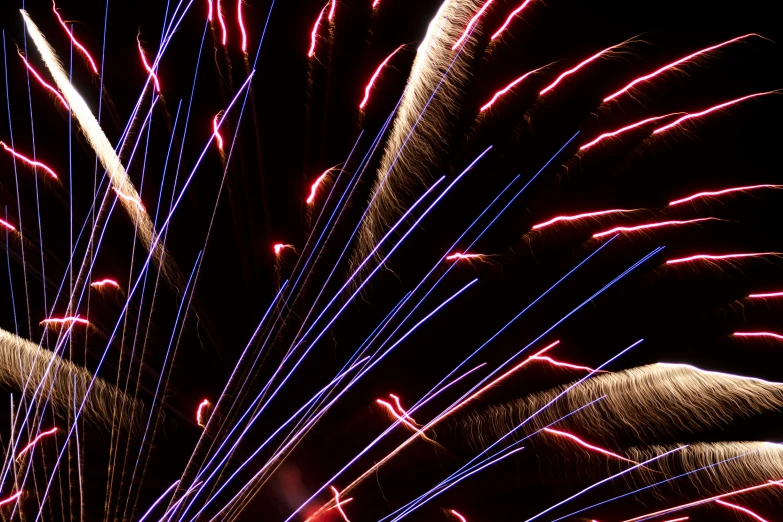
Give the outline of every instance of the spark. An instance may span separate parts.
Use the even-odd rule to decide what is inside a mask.
[[[481,258],[485,256],[483,254],[479,254],[463,253],[457,252],[444,258],[449,261],[465,259],[470,259]]]
[[[783,255],[783,253],[777,252],[760,252],[758,253],[743,253],[719,255],[699,254],[683,258],[672,259],[665,262],[668,264],[675,264],[692,261],[701,260],[719,260],[740,258],[768,256],[768,255],[775,256]]]
[[[329,22],[333,21],[335,15],[336,5],[336,0],[330,0],[330,10],[329,14],[327,18]]]
[[[780,292],[764,293],[755,294],[751,294],[747,297],[752,298],[762,298],[779,297],[783,297],[783,291]]]
[[[219,150],[223,151],[223,140],[222,136],[219,131],[219,127],[222,122],[222,118],[220,122],[218,122],[219,113],[213,117],[213,133],[216,139]]]
[[[140,55],[144,68],[145,68],[154,81],[156,92],[160,93],[161,91],[160,84],[157,75],[149,64],[148,62],[140,40],[137,34],[137,42]]]
[[[116,193],[116,195],[120,198],[126,201],[128,201],[136,205],[141,211],[145,210],[144,206],[138,198],[131,196],[125,194],[113,187],[112,186],[112,190]]]
[[[77,40],[72,32],[68,27],[66,23],[64,22],[57,9],[54,0],[53,0],[52,5],[52,9],[56,16],[60,24],[63,28],[68,34],[73,44],[88,61],[94,73],[98,75],[98,70],[96,64],[90,54],[84,46]]]
[[[206,427],[206,422],[205,424],[203,415],[204,413],[203,409],[211,405],[209,400],[205,398],[198,406],[196,414],[196,419],[198,426],[202,427],[202,428]]]
[[[642,126],[654,121],[678,114],[684,114],[682,111],[649,118],[624,127],[614,131],[602,134],[590,142],[580,147],[580,150],[585,150],[602,141],[607,138],[616,136],[625,132]]]
[[[72,323],[76,323],[86,325],[90,325],[89,321],[86,320],[77,316],[67,316],[62,318],[52,318],[46,319],[40,322],[41,325],[58,324]]]
[[[450,50],[455,51],[463,42],[468,36],[471,32],[473,28],[478,22],[478,21],[492,3],[494,0],[487,0],[475,15],[471,19],[468,23],[463,33],[459,38],[454,44]]]
[[[581,62],[577,65],[561,74],[553,83],[543,89],[539,94],[543,95],[551,90],[561,82],[566,77],[576,72],[583,67],[597,59],[606,53],[619,46],[624,44],[620,44],[609,47],[595,54]]]
[[[615,458],[628,462],[636,463],[622,456],[605,449],[590,444],[573,434],[549,428],[543,428],[543,431],[559,436],[567,438],[574,441],[578,444],[584,447]]]
[[[313,183],[310,188],[310,193],[305,202],[309,205],[314,202],[318,187],[322,184],[331,170],[332,169],[328,169],[318,177]]]
[[[647,229],[690,224],[710,220],[716,220],[719,218],[706,217],[708,218],[701,218],[690,220],[673,220],[628,227],[616,227],[612,229],[594,234],[592,237],[597,238],[617,233],[638,231]]]
[[[762,331],[754,332],[741,331],[737,331],[732,335],[739,337],[772,337],[783,341],[783,335],[771,332]]]
[[[287,244],[277,243],[273,245],[273,249],[276,256],[280,255],[283,249],[294,249],[293,245]]]
[[[222,35],[222,39],[221,41],[223,46],[225,46],[227,42],[227,30],[225,22],[221,5],[221,0],[217,0],[217,13],[219,22],[221,27]]]
[[[320,25],[325,10],[327,6],[325,5],[320,12],[311,32],[311,43],[310,48],[308,52],[308,57],[313,57],[315,53],[316,42],[318,29]]]
[[[208,4],[208,21],[212,22],[213,20],[213,1],[211,0],[207,0]]]
[[[55,95],[59,100],[67,111],[70,108],[67,102],[60,92],[55,88],[43,79],[41,76],[20,51],[17,52],[27,68],[39,82],[43,87],[47,89]]]
[[[343,501],[342,504],[339,497],[339,492],[334,486],[330,486],[335,498],[336,507],[340,513],[345,522],[350,522],[350,521],[342,508]]]
[[[14,150],[5,143],[0,140],[0,145],[8,152],[15,157],[19,159],[23,162],[35,168],[40,168],[44,170],[51,176],[55,179],[60,179],[57,175],[51,168],[44,164],[19,153]]]
[[[770,522],[749,509],[741,506],[720,500],[714,501],[717,503],[735,510],[743,512],[756,519],[762,522]]]
[[[651,73],[634,80],[618,91],[605,98],[603,102],[608,102],[626,92],[639,83],[649,80],[668,70],[672,69],[681,64],[693,58],[751,36],[760,36],[754,33],[750,33],[739,37],[734,38],[713,46],[705,48],[666,65]]]
[[[110,279],[105,279],[93,282],[90,285],[91,287],[100,288],[104,286],[111,286],[119,289],[121,287],[116,280]]]
[[[375,83],[381,72],[394,55],[406,45],[401,45],[385,58],[382,62],[377,68],[365,88],[365,94],[363,99],[359,106],[360,109],[364,109],[369,99],[370,93]]]
[[[530,75],[540,69],[536,69],[525,74],[516,79],[504,88],[496,92],[493,96],[491,100],[480,108],[480,112],[483,112],[493,105],[498,98],[505,94],[512,89]]]
[[[532,0],[525,0],[522,4],[513,11],[511,13],[507,18],[502,26],[491,36],[491,40],[497,39],[501,34],[510,24],[513,20]]]
[[[559,361],[547,356],[531,356],[530,359],[547,361],[553,365],[563,367],[569,368],[577,370],[582,370],[587,371],[593,373],[603,373],[603,370],[596,370],[589,367],[581,366],[563,362]]]
[[[558,216],[545,222],[533,226],[532,229],[539,229],[561,221],[574,221],[586,218],[594,217],[616,213],[622,213],[635,212],[635,210],[619,209],[612,209],[608,210],[585,213],[576,215],[566,215]]]
[[[407,413],[404,412],[400,413],[396,410],[392,404],[382,399],[376,399],[376,403],[381,405],[387,409],[392,415],[394,417],[415,431],[419,431],[417,426],[407,419]]]
[[[15,232],[16,232],[17,229],[10,223],[2,219],[0,219],[0,224],[8,230]]]
[[[47,436],[55,433],[58,429],[57,427],[54,427],[49,430],[40,433],[34,440],[29,443],[17,454],[16,459],[19,459],[23,455],[29,451],[43,438]]]
[[[460,522],[467,522],[466,518],[455,510],[451,508],[450,513],[452,514],[460,520]]]
[[[757,185],[745,186],[729,188],[717,191],[712,191],[702,192],[680,199],[670,202],[668,206],[673,206],[699,198],[717,196],[734,192],[754,190],[754,189],[771,188],[783,188],[783,185],[763,184]]]
[[[23,491],[18,491],[18,492],[4,499],[0,500],[0,506],[2,506],[10,503],[16,500],[21,496],[22,492]]]
[[[749,95],[725,102],[697,113],[687,114],[671,123],[653,131],[653,134],[658,134],[681,124],[681,123],[690,119],[697,118],[721,109],[741,102],[750,99],[775,93],[778,91],[769,91]]]
[[[237,0],[237,18],[241,33],[242,39],[241,50],[245,53],[247,50],[247,35],[244,23],[242,11],[242,6],[243,0]]]

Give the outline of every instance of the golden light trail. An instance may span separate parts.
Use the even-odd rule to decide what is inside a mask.
[[[54,0],[52,1],[52,9],[60,24],[68,35],[73,44],[88,61],[94,73],[98,75],[98,70],[95,62],[85,47],[77,40],[72,32],[62,18],[56,7]]]
[[[74,323],[88,326],[91,324],[85,319],[81,318],[77,316],[67,316],[62,318],[52,318],[46,319],[40,322],[41,325],[45,325],[56,324],[60,325],[68,323]]]
[[[695,199],[707,197],[713,197],[736,192],[743,192],[758,189],[762,189],[766,188],[773,189],[778,189],[783,188],[783,185],[763,184],[755,185],[736,187],[715,191],[700,192],[690,196],[670,202],[668,206],[675,206]]]
[[[467,522],[466,518],[455,510],[451,508],[450,513],[452,514],[460,520],[460,522]]]
[[[119,289],[120,287],[117,281],[112,279],[107,278],[102,280],[91,282],[90,286],[94,288],[101,288],[107,286],[113,287]]]
[[[761,522],[771,522],[762,517],[756,513],[747,508],[732,503],[726,502],[722,500],[715,500],[716,503],[744,513],[752,517]]]
[[[651,79],[668,70],[673,69],[679,65],[689,60],[709,52],[730,44],[752,36],[761,36],[755,33],[751,33],[738,37],[734,38],[713,46],[700,50],[668,64],[649,74],[640,77],[634,80],[618,91],[610,95],[603,100],[604,103],[609,101],[621,95],[640,83]]]
[[[315,53],[315,50],[317,38],[317,33],[321,22],[323,17],[324,12],[329,3],[322,8],[316,21],[311,32],[311,44],[308,53],[308,57],[313,57]]]
[[[600,447],[588,443],[582,439],[570,433],[565,432],[544,427],[542,431],[561,437],[567,438],[574,441],[579,445],[583,447],[597,452],[620,460],[637,464],[637,463],[622,456]]]
[[[707,217],[690,220],[673,220],[628,227],[622,226],[594,234],[592,238],[598,238],[617,233],[625,233],[664,227],[686,225],[706,221],[711,221],[720,220],[717,218]]]
[[[334,495],[335,501],[335,506],[338,510],[345,522],[350,522],[350,521],[342,508],[342,504],[344,504],[348,500],[341,502],[339,496],[339,492],[334,486],[330,486],[331,489]]]
[[[21,496],[22,492],[23,491],[18,491],[18,492],[4,499],[0,500],[0,506],[2,506],[10,503],[16,500]]]
[[[203,428],[207,426],[204,418],[204,409],[212,405],[209,400],[205,398],[197,407],[196,418],[197,425]]]
[[[776,333],[772,332],[760,331],[753,332],[745,331],[738,331],[733,333],[734,336],[739,337],[771,337],[779,340],[783,340],[783,335]]]
[[[57,175],[51,168],[44,164],[19,153],[14,150],[1,140],[0,142],[0,146],[9,153],[18,159],[34,168],[40,168],[48,173],[52,177],[55,179],[60,179]]]
[[[783,291],[779,291],[781,292],[761,293],[755,294],[751,294],[747,297],[752,298],[766,298],[783,297]]]
[[[66,100],[60,92],[42,78],[40,74],[36,70],[28,61],[22,53],[18,49],[18,54],[23,61],[28,70],[29,70],[41,85],[55,95],[62,104],[65,109],[70,110],[69,105]]]
[[[242,40],[241,47],[242,52],[247,52],[247,35],[244,23],[243,15],[242,10],[242,6],[243,0],[237,0],[237,16],[238,24],[240,28],[241,36]]]
[[[532,229],[538,229],[546,227],[558,222],[565,221],[567,222],[581,220],[587,218],[595,217],[618,213],[626,213],[635,212],[638,210],[616,209],[585,213],[576,215],[566,215],[558,216],[547,221],[533,226]]]
[[[367,104],[369,100],[370,93],[375,83],[382,71],[394,55],[404,47],[406,46],[403,44],[396,49],[382,61],[382,62],[377,68],[365,88],[365,92],[364,97],[359,106],[360,109],[364,109]]]
[[[2,219],[0,219],[0,225],[7,229],[11,231],[16,232],[17,230],[12,224]]]
[[[505,87],[495,93],[489,102],[488,102],[480,108],[480,112],[484,112],[492,106],[497,100],[499,98],[508,92],[530,75],[540,70],[540,68],[526,73],[513,81]]]
[[[720,260],[744,258],[752,257],[773,256],[781,256],[783,253],[777,252],[760,252],[758,253],[743,253],[719,255],[701,254],[697,254],[689,257],[673,259],[666,262],[668,264],[676,264],[693,261],[704,260],[712,261],[715,260]]]
[[[623,43],[612,46],[602,50],[581,62],[571,69],[564,72],[551,84],[543,89],[539,94],[543,95],[552,90],[565,78],[570,75],[575,73],[586,65],[596,60],[600,57],[614,49],[628,42],[623,42]]]
[[[653,134],[658,134],[666,131],[690,119],[697,118],[711,113],[721,109],[741,102],[749,99],[778,93],[778,91],[769,91],[749,95],[722,103],[697,113],[687,114],[671,123],[653,131]]]
[[[39,435],[29,443],[21,450],[17,454],[16,459],[18,459],[28,452],[43,438],[47,436],[55,433],[58,429],[57,427],[54,427],[49,430],[39,433]]]
[[[216,139],[217,145],[220,151],[223,151],[223,144],[224,144],[222,136],[219,131],[219,127],[222,122],[222,118],[219,123],[218,118],[221,114],[218,114],[213,117],[212,128],[213,126],[213,133]]]
[[[157,75],[149,64],[147,60],[146,55],[142,46],[139,35],[137,33],[137,41],[139,53],[144,67],[154,82],[156,92],[160,93],[161,89],[158,77]]]
[[[222,33],[222,37],[221,41],[223,46],[225,46],[227,42],[227,29],[224,18],[221,4],[221,0],[216,0],[216,7],[219,24],[220,24]]]
[[[478,21],[492,3],[494,0],[487,0],[475,15],[471,18],[462,34],[453,45],[450,50],[454,51],[458,49],[469,35],[474,27],[478,22]]]
[[[328,169],[318,177],[312,184],[310,188],[310,192],[308,197],[305,202],[309,205],[313,204],[317,191],[319,187],[323,182],[331,170],[332,169]]]
[[[507,18],[502,26],[491,36],[491,40],[494,40],[500,37],[500,36],[506,29],[517,15],[524,10],[527,5],[532,1],[530,0],[525,0],[522,4],[513,11],[511,13]]]
[[[649,118],[624,127],[614,131],[602,134],[587,144],[581,146],[579,150],[585,150],[593,146],[607,138],[613,137],[623,133],[643,126],[651,122],[679,114],[684,114],[682,111]]]

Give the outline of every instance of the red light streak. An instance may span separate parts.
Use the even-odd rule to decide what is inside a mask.
[[[682,517],[674,519],[669,519],[665,521],[660,521],[663,522],[680,522],[691,519],[688,517],[690,516],[684,516],[686,517]]]
[[[602,454],[628,462],[636,463],[622,456],[605,449],[590,444],[575,435],[565,432],[548,428],[543,428],[543,431],[556,435],[567,438],[586,448],[590,449]]]
[[[77,316],[67,316],[62,318],[54,318],[46,319],[40,322],[41,325],[58,324],[72,323],[76,323],[86,325],[91,324],[87,320],[80,318]]]
[[[35,69],[19,51],[18,53],[27,68],[44,88],[48,89],[52,93],[57,97],[62,104],[66,110],[70,110],[68,103],[59,91],[51,85],[45,81]]]
[[[484,256],[481,254],[477,254],[463,253],[457,252],[444,258],[449,261],[464,259],[471,259],[480,258]]]
[[[382,0],[374,0],[372,4],[372,8],[374,9],[378,7],[381,1]]]
[[[8,222],[2,219],[0,219],[0,224],[8,230],[15,232],[16,232],[17,229],[11,224]]]
[[[213,20],[213,9],[212,0],[207,0],[208,4],[208,21],[212,22]]]
[[[56,173],[50,168],[44,164],[40,162],[34,160],[28,157],[17,152],[11,148],[4,142],[0,141],[0,145],[8,152],[15,157],[19,159],[23,162],[35,168],[40,168],[44,170],[51,176],[55,179],[59,179]]]
[[[775,93],[778,91],[770,91],[768,92],[756,93],[725,102],[697,113],[687,114],[667,125],[653,131],[653,134],[658,134],[681,124],[681,123],[690,119],[697,118],[721,109],[741,102],[750,99]]]
[[[634,210],[618,209],[611,209],[609,210],[599,211],[574,215],[567,215],[559,216],[542,223],[533,226],[532,229],[539,229],[561,221],[574,221],[586,218],[594,217],[616,213],[623,213],[634,212]]]
[[[450,512],[452,514],[460,520],[460,522],[467,522],[466,518],[455,510],[451,509]]]
[[[23,455],[29,451],[43,438],[47,436],[55,433],[58,429],[57,427],[54,427],[49,430],[40,433],[34,440],[29,443],[17,454],[16,459],[19,459]]]
[[[204,399],[198,406],[196,414],[196,419],[198,426],[203,428],[207,425],[204,421],[203,412],[204,408],[212,405],[208,399]]]
[[[2,506],[10,503],[16,500],[21,496],[22,492],[23,491],[18,491],[18,492],[5,499],[0,500],[0,506]]]
[[[571,69],[568,70],[563,73],[551,84],[538,93],[542,95],[548,92],[558,85],[564,78],[576,72],[583,67],[615,48],[623,44],[619,44],[605,49],[593,55],[580,63]]]
[[[548,362],[555,366],[559,366],[577,370],[583,370],[589,372],[605,373],[603,370],[596,370],[589,367],[581,366],[563,362],[555,360],[550,357],[546,356],[531,356],[530,359],[547,361]]]
[[[75,37],[71,31],[63,20],[56,8],[55,2],[53,0],[52,9],[57,17],[60,24],[69,36],[73,44],[88,61],[94,73],[97,74],[98,70],[96,65],[93,59],[90,54],[86,49]]]
[[[390,393],[389,396],[391,397],[394,402],[398,412],[403,416],[409,419],[415,424],[416,424],[415,420],[409,415],[408,415],[407,411],[402,408],[400,400],[398,396]]]
[[[328,174],[332,169],[328,169],[317,178],[315,182],[311,186],[310,193],[305,202],[309,205],[314,202],[317,190],[320,185],[325,179]]]
[[[141,59],[144,67],[148,73],[153,79],[157,93],[161,92],[160,84],[158,78],[156,74],[149,64],[146,57],[145,53],[143,49],[138,34],[137,39],[138,47]]]
[[[720,500],[715,500],[716,503],[730,508],[745,513],[761,522],[770,522],[766,519],[765,519],[749,509],[745,508],[741,506]]]
[[[399,420],[407,426],[415,431],[419,431],[417,426],[410,421],[406,419],[407,415],[406,413],[400,413],[396,410],[392,404],[382,399],[376,399],[376,403],[380,404],[390,412],[392,416]]]
[[[273,245],[273,249],[276,256],[280,255],[283,249],[293,249],[293,245],[287,244],[277,243]]]
[[[721,43],[698,51],[666,65],[651,73],[634,80],[618,91],[605,98],[602,102],[608,102],[626,92],[639,83],[649,80],[668,70],[672,69],[681,64],[689,60],[698,56],[717,49],[743,39],[753,36],[760,36],[754,33],[750,33]]]
[[[336,0],[330,0],[330,10],[329,14],[327,18],[330,22],[333,21],[335,15],[336,5]]]
[[[689,224],[711,220],[717,220],[717,218],[708,217],[706,218],[701,218],[690,220],[675,220],[653,223],[629,227],[616,227],[610,230],[594,234],[592,237],[597,238],[617,233],[631,232],[648,229]]]
[[[672,259],[665,262],[668,264],[675,264],[692,261],[701,260],[720,260],[751,257],[758,257],[770,255],[775,256],[783,255],[783,253],[775,252],[762,252],[758,253],[747,253],[731,254],[719,255],[699,254],[683,258]]]
[[[120,285],[115,280],[106,278],[108,279],[105,279],[93,282],[90,285],[91,287],[100,288],[104,286],[111,286],[119,289]]]
[[[318,29],[322,20],[324,12],[327,6],[325,5],[320,12],[311,32],[311,43],[310,48],[308,52],[308,57],[313,57],[315,53],[316,42]]]
[[[216,139],[219,150],[223,151],[223,139],[219,131],[219,127],[222,122],[222,118],[220,122],[218,122],[219,113],[213,117],[213,133]]]
[[[507,18],[503,25],[491,36],[491,40],[497,39],[501,34],[510,24],[513,20],[532,0],[525,0],[522,4],[513,11],[511,13]]]
[[[751,294],[747,297],[752,298],[766,298],[779,297],[783,297],[783,291],[780,292],[764,293],[755,294]]]
[[[406,45],[401,45],[385,58],[382,62],[377,68],[365,88],[365,94],[363,99],[359,106],[360,109],[364,109],[367,104],[369,99],[370,93],[375,83],[381,72],[395,54],[402,49]]]
[[[216,0],[217,2],[216,7],[217,5],[217,12],[218,18],[221,28],[222,33],[222,37],[221,41],[223,46],[225,46],[227,42],[227,30],[225,22],[221,5],[221,0]]]
[[[505,94],[512,89],[530,75],[541,69],[537,69],[524,74],[516,79],[504,88],[494,94],[491,100],[480,108],[480,112],[483,112],[493,105],[498,98]]]
[[[673,206],[693,200],[697,198],[719,196],[725,194],[741,191],[746,191],[765,188],[783,188],[783,185],[763,184],[759,185],[755,185],[738,187],[729,188],[717,191],[700,192],[691,196],[673,201],[669,203],[669,206]]]
[[[492,4],[493,0],[487,0],[475,15],[471,19],[468,23],[463,33],[459,38],[454,44],[451,49],[453,51],[457,49],[469,35],[472,29],[477,23],[480,18],[491,4]]]
[[[333,507],[336,507],[340,513],[345,522],[350,522],[350,521],[342,508],[342,504],[349,501],[348,500],[341,502],[339,496],[339,492],[334,486],[330,486],[335,498],[336,505]]]
[[[607,138],[616,136],[625,132],[642,126],[654,121],[678,114],[685,114],[681,112],[677,112],[649,118],[624,127],[614,131],[602,134],[590,142],[580,147],[580,150],[585,150],[602,141]]]
[[[244,23],[242,11],[242,6],[243,0],[237,0],[237,16],[238,24],[240,28],[242,39],[241,50],[246,53],[247,50],[247,35]]]
[[[733,336],[742,337],[772,337],[783,341],[783,335],[771,332],[760,331],[758,332],[753,332],[737,331],[739,332],[734,332]]]
[[[120,198],[126,201],[128,201],[136,205],[140,210],[144,211],[145,209],[141,201],[134,197],[124,194],[115,188],[113,186],[112,189],[116,194]]]

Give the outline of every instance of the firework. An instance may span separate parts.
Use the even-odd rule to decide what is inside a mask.
[[[369,101],[370,93],[376,81],[380,75],[382,71],[398,51],[399,51],[406,46],[401,45],[383,60],[374,73],[367,84],[364,91],[364,97],[359,106],[360,109],[364,109]]]
[[[59,12],[56,7],[54,0],[52,1],[52,9],[60,24],[66,32],[74,45],[89,63],[94,74],[98,74],[98,68],[93,58],[87,50],[75,37],[72,31],[63,20]],[[211,8],[211,1],[210,3],[210,10]]]
[[[10,147],[4,142],[0,141],[0,145],[6,151],[16,158],[21,160],[22,162],[31,166],[35,169],[40,168],[49,174],[53,179],[59,179],[56,173],[49,167],[43,163],[32,159],[24,155],[17,152]]]

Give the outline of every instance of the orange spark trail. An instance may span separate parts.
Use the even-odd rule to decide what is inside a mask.
[[[223,46],[225,46],[227,42],[227,30],[225,22],[223,15],[221,4],[221,0],[217,0],[216,8],[219,22],[221,27],[222,35],[222,39],[221,41]]]
[[[543,428],[543,431],[573,440],[578,444],[584,447],[615,458],[628,462],[636,463],[622,456],[605,449],[590,444],[575,435],[565,432],[548,428]]]
[[[742,337],[772,337],[783,341],[783,335],[771,332],[760,331],[758,332],[753,332],[737,331],[739,332],[734,332],[733,336]]]
[[[604,370],[596,370],[592,368],[588,367],[570,364],[555,360],[553,358],[546,356],[531,356],[530,359],[547,361],[548,362],[555,366],[565,367],[571,369],[588,371],[589,372],[604,373]]]
[[[524,74],[499,91],[495,93],[490,101],[480,108],[480,112],[483,112],[493,105],[498,98],[505,94],[512,89],[526,78],[531,74],[541,69],[537,69]]]
[[[5,499],[0,500],[0,506],[2,506],[10,503],[16,500],[21,496],[22,492],[23,491],[18,491],[18,492]]]
[[[138,35],[137,36],[137,42],[140,55],[144,68],[146,69],[149,75],[153,78],[156,90],[159,94],[161,91],[160,84],[157,75],[151,67],[148,62],[144,51]]]
[[[273,249],[276,256],[280,255],[283,249],[289,249],[287,248],[293,249],[293,245],[287,244],[277,243],[273,245]]]
[[[698,505],[701,505],[727,497],[736,495],[764,488],[775,485],[783,485],[783,480],[779,480],[777,481],[770,481],[766,483],[726,493],[705,499],[658,511],[630,519],[625,520],[622,522],[636,522],[647,518],[651,518],[660,515]]]
[[[117,196],[126,201],[128,201],[136,205],[139,209],[143,211],[145,210],[144,206],[141,201],[134,197],[124,194],[120,191],[113,187],[112,186],[112,190],[116,193]]]
[[[69,316],[61,318],[55,318],[45,319],[39,323],[43,325],[54,324],[63,324],[71,322],[86,325],[91,324],[87,320],[80,318],[77,316]]]
[[[216,139],[219,150],[223,151],[223,139],[219,131],[219,127],[222,122],[222,118],[218,123],[218,119],[219,113],[213,117],[213,133]]]
[[[682,111],[649,118],[619,129],[618,130],[602,134],[590,142],[580,147],[580,150],[584,150],[589,148],[607,138],[612,137],[633,129],[637,128],[654,121],[678,114],[684,114]]]
[[[345,522],[350,522],[350,521],[342,508],[342,504],[348,500],[341,503],[338,490],[334,486],[330,486],[335,498],[336,507],[340,513]]]
[[[212,22],[213,20],[213,9],[212,0],[207,0],[208,4],[208,21]]]
[[[94,73],[98,75],[98,70],[96,64],[90,54],[87,50],[75,37],[72,32],[65,23],[57,10],[54,0],[53,0],[52,7],[53,11],[57,17],[60,24],[63,28],[68,34],[73,44],[88,61]]]
[[[765,519],[749,509],[745,508],[741,506],[720,500],[714,501],[717,503],[735,510],[743,512],[756,519],[761,522],[770,522],[766,519]]]
[[[212,404],[210,402],[208,399],[204,399],[198,406],[196,416],[197,425],[203,428],[206,426],[206,423],[204,422],[203,413],[204,408]]]
[[[240,28],[242,39],[241,50],[246,53],[247,50],[247,35],[244,23],[242,11],[242,6],[243,0],[237,0],[237,15],[238,23]]]
[[[503,25],[491,36],[491,40],[497,39],[501,34],[510,24],[517,15],[529,4],[531,0],[525,0],[522,4],[513,11],[507,18]]]
[[[453,260],[467,259],[480,258],[484,256],[481,254],[477,254],[463,253],[457,252],[453,254],[446,257],[445,259],[450,261]]]
[[[658,134],[679,125],[683,122],[695,118],[700,117],[723,108],[736,104],[748,99],[767,95],[777,93],[777,91],[770,91],[766,92],[757,93],[739,98],[720,104],[697,113],[687,114],[671,123],[653,131],[653,134]]]
[[[755,185],[729,188],[717,191],[700,192],[691,196],[673,201],[669,203],[669,206],[673,206],[699,198],[706,197],[712,197],[735,192],[766,188],[783,188],[783,185],[762,184],[760,185]]]
[[[333,21],[335,15],[336,5],[336,0],[330,0],[330,10],[329,14],[327,18],[329,22]]]
[[[611,209],[609,210],[592,212],[575,215],[567,215],[559,216],[542,223],[533,226],[532,229],[539,229],[561,221],[574,221],[586,218],[594,217],[616,213],[622,213],[635,212],[635,210],[617,209]]]
[[[780,292],[764,293],[755,294],[751,294],[747,297],[752,298],[762,298],[779,297],[783,297],[783,291]]]
[[[681,64],[691,59],[743,39],[753,36],[761,36],[754,33],[750,33],[721,43],[698,51],[666,65],[647,75],[637,78],[618,91],[605,98],[602,102],[607,102],[621,95],[629,90],[639,83],[649,80],[668,70],[672,69]]]
[[[308,52],[308,57],[313,57],[315,53],[316,42],[317,36],[317,32],[323,17],[324,12],[328,4],[322,8],[316,21],[311,32],[311,43],[310,48]]]
[[[17,230],[13,225],[6,221],[2,219],[0,219],[0,224],[8,230],[15,232]]]
[[[119,284],[115,280],[107,278],[108,279],[105,279],[93,282],[90,285],[91,287],[100,288],[104,286],[111,286],[119,289],[120,288]]]
[[[305,202],[309,205],[314,202],[317,190],[320,185],[325,179],[328,174],[332,169],[328,169],[317,178],[310,188],[310,193]]]
[[[0,141],[0,145],[8,152],[15,157],[19,159],[26,164],[30,165],[34,168],[40,168],[44,170],[55,179],[59,179],[56,173],[50,168],[41,162],[35,161],[30,158],[15,151],[11,148],[4,142]]]
[[[477,13],[471,18],[466,27],[464,32],[454,44],[451,49],[453,51],[457,49],[464,41],[468,36],[473,28],[478,22],[480,18],[485,12],[490,5],[492,4],[493,0],[487,0]]]
[[[360,109],[364,109],[368,102],[370,94],[370,92],[374,85],[381,72],[394,55],[404,47],[404,44],[395,49],[390,55],[388,55],[378,67],[372,76],[365,88],[365,94],[363,99],[359,106]]]
[[[16,459],[18,459],[27,452],[29,451],[44,437],[55,433],[59,429],[56,427],[54,427],[49,430],[42,432],[32,441],[25,446],[22,450],[17,453]]]
[[[698,260],[719,260],[750,257],[758,257],[770,255],[775,256],[781,256],[783,253],[777,252],[762,252],[758,253],[747,253],[733,254],[719,255],[699,254],[684,258],[680,258],[669,260],[665,263],[670,264],[675,264]]]
[[[27,68],[39,82],[43,87],[47,89],[55,95],[59,100],[62,104],[66,110],[71,110],[67,102],[60,92],[51,85],[45,81],[35,69],[27,60],[21,53],[19,50],[18,53]]]
[[[450,512],[451,513],[461,521],[459,522],[467,522],[465,517],[459,513],[455,510],[451,509]]]
[[[597,59],[606,53],[619,46],[624,44],[620,44],[609,47],[597,53],[578,64],[573,68],[568,70],[563,73],[551,84],[538,93],[542,95],[550,91],[562,81],[566,77],[576,72],[586,65]]]
[[[718,218],[709,217],[705,218],[701,218],[690,220],[675,220],[653,223],[629,227],[616,227],[610,230],[597,233],[592,236],[594,238],[602,237],[616,233],[631,232],[648,229],[670,226],[684,225],[711,220],[718,220]]]

